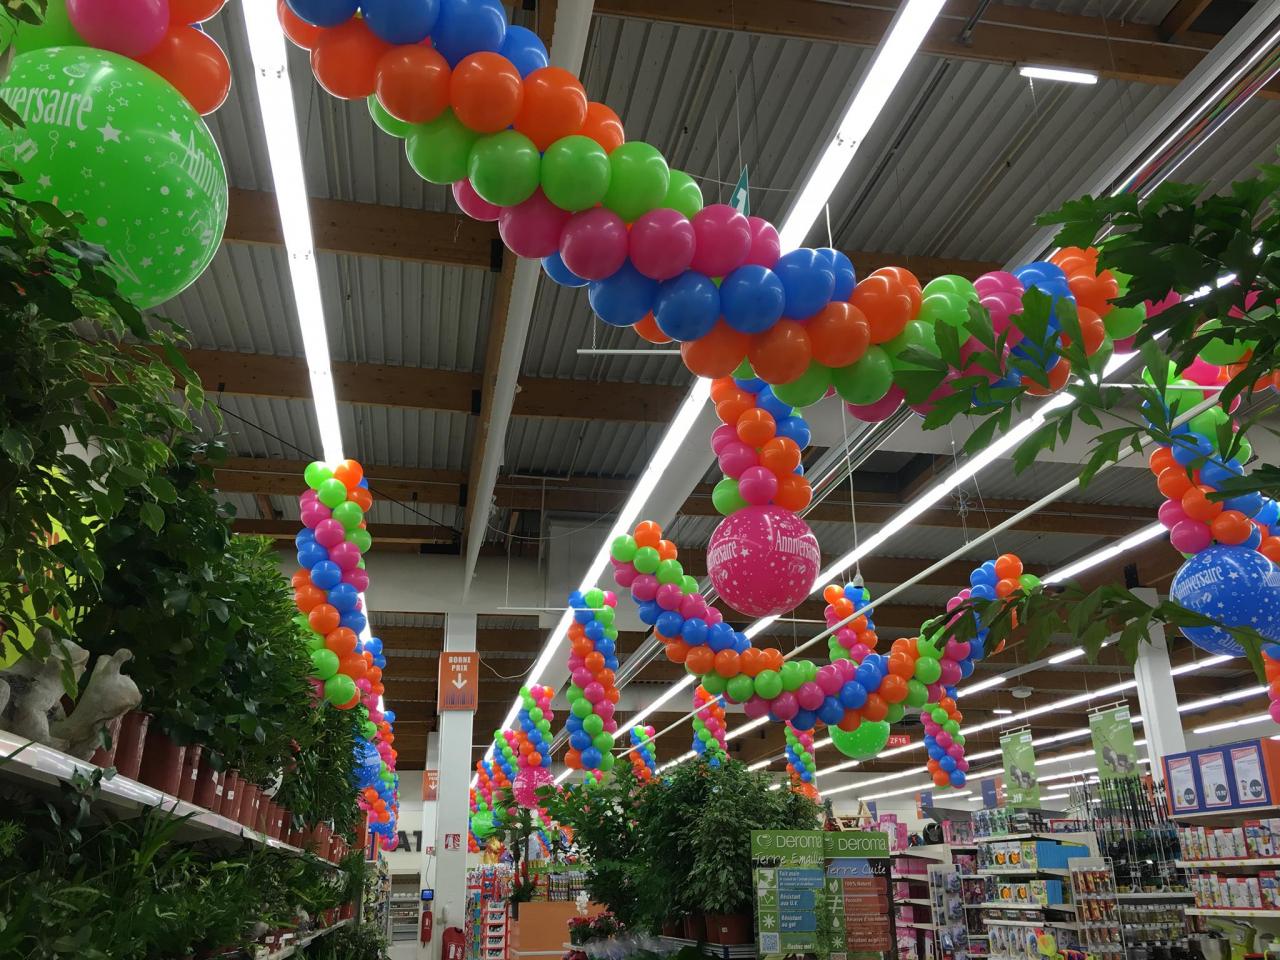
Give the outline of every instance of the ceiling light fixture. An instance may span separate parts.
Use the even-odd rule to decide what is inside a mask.
[[[1090,71],[1030,65],[1024,65],[1019,68],[1020,75],[1029,79],[1039,79],[1089,85],[1097,84],[1099,77],[1097,73]]]
[[[1051,574],[1041,581],[1046,585],[1071,579],[1091,568],[1128,552],[1167,533],[1167,528],[1159,523],[1153,523],[1101,550],[1095,552],[1086,557]]]
[[[1268,712],[1250,716],[1238,718],[1193,728],[1192,733],[1197,735],[1212,733],[1233,728],[1238,726],[1273,720]]]
[[[958,697],[968,696],[989,689],[1003,685],[1007,679],[1005,675],[997,675],[997,676],[989,678],[957,690]]]
[[[1006,708],[993,708],[992,713],[996,715],[1007,716],[1012,714],[1013,710]]]

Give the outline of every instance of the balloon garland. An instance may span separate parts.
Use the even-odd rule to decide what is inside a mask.
[[[517,722],[523,734],[518,750],[519,771],[513,785],[515,800],[524,807],[537,807],[536,790],[552,781],[549,770],[551,763],[551,724],[554,719],[551,703],[555,691],[549,686],[535,685],[520,689],[521,705],[517,718]]]
[[[620,695],[614,683],[618,662],[616,646],[618,630],[613,626],[617,599],[613,592],[591,589],[584,594],[575,590],[568,600],[574,611],[574,619],[568,630],[570,645],[569,665],[571,682],[566,693],[571,712],[566,725],[569,732],[569,746],[564,762],[572,769],[607,772],[614,766],[615,758],[612,752],[617,724],[614,713]]]
[[[491,836],[497,826],[505,817],[506,812],[495,804],[494,796],[500,790],[511,787],[516,765],[515,756],[510,749],[503,732],[496,732],[494,737],[495,747],[493,760],[482,759],[476,763],[476,785],[470,789],[469,798],[472,812],[469,824],[470,831],[480,841],[485,841]]]
[[[656,754],[652,739],[656,730],[652,725],[637,726],[630,728],[630,738],[634,748],[628,754],[636,780],[643,784],[653,780],[657,772]]]
[[[711,766],[718,767],[728,758],[724,707],[720,697],[713,695],[700,683],[694,690],[693,703],[695,711],[692,721],[693,735],[692,748],[695,753],[707,759]]]
[[[319,461],[309,464],[303,474],[308,488],[298,499],[302,529],[295,538],[298,568],[291,577],[299,625],[307,630],[316,697],[341,710],[357,710],[362,739],[355,747],[357,785],[362,789],[357,802],[368,815],[371,831],[382,838],[386,849],[394,849],[397,843],[398,789],[393,712],[380,710],[379,701],[385,690],[381,675],[386,663],[381,640],[373,636],[362,643],[360,636],[368,627],[361,597],[370,584],[363,557],[373,543],[364,518],[373,501],[360,463],[347,459],[333,468]]]
[[[815,780],[816,760],[813,735],[812,730],[797,730],[789,722],[785,727],[787,770],[792,791],[817,801],[819,795]]]

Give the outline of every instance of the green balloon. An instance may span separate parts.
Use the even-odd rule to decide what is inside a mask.
[[[339,658],[335,652],[323,647],[311,651],[312,672],[318,679],[326,681],[335,675],[339,668]]]
[[[599,715],[592,713],[583,718],[583,730],[587,732],[593,738],[601,733],[604,728],[604,721]]]
[[[595,611],[595,618],[602,625],[607,627],[613,625],[616,614],[613,607],[605,606]]]
[[[763,670],[754,679],[754,692],[766,700],[773,700],[783,691],[783,681],[780,673],[772,670]]]
[[[477,839],[481,841],[485,840],[492,835],[495,829],[493,813],[487,812],[475,812],[470,819],[470,829]]]
[[[729,516],[748,505],[740,493],[737,479],[724,477],[713,487],[712,499],[715,509],[724,516]]]
[[[331,477],[323,482],[317,491],[317,497],[322,504],[332,509],[345,502],[347,495],[347,489],[341,481]]]
[[[307,649],[311,651],[327,650],[325,643],[325,638],[312,630],[308,634],[304,642]]]
[[[922,289],[922,295],[925,299],[935,294],[944,294],[957,296],[966,301],[979,299],[975,286],[967,279],[958,275],[941,275],[928,282]]]
[[[372,537],[367,529],[357,528],[348,531],[347,540],[353,543],[363,553],[367,552],[370,548],[372,544]]]
[[[810,660],[796,661],[800,668],[804,682],[811,682],[816,680],[818,668],[816,663]]]
[[[344,674],[336,674],[324,682],[324,694],[329,703],[335,706],[345,705],[358,695],[358,691],[355,682],[351,677]]]
[[[943,708],[939,706],[934,706],[931,711],[931,717],[935,723],[940,725],[946,722],[949,718],[948,712]]]
[[[611,554],[612,558],[622,563],[629,563],[633,561],[638,548],[634,537],[627,535],[621,535],[614,540],[611,546]]]
[[[604,753],[613,749],[614,743],[614,738],[609,732],[602,732],[593,737],[592,745],[603,754]]]
[[[780,673],[783,689],[787,691],[796,691],[806,680],[805,673],[799,662],[793,661],[786,661],[782,667]]]
[[[941,355],[937,345],[932,324],[922,319],[917,319],[908,322],[899,335],[883,344],[883,348],[889,355],[893,368],[899,370],[921,370],[928,369],[918,364],[904,359],[904,353],[910,347],[916,347],[935,356]],[[947,296],[939,294],[938,297]]]
[[[752,678],[746,674],[738,674],[727,681],[725,691],[728,697],[735,702],[741,703],[751,698],[754,692],[754,684]]]
[[[661,207],[674,209],[690,220],[703,209],[704,201],[701,190],[696,181],[688,174],[682,171],[671,169],[670,174],[669,185]],[[736,370],[734,375],[738,376]]]
[[[662,560],[657,548],[645,546],[638,549],[633,562],[635,567],[640,573],[649,574],[655,574]]]
[[[895,703],[888,705],[885,721],[892,724],[901,721],[905,714],[905,709],[902,703]]]
[[[907,681],[908,690],[906,702],[910,707],[918,709],[924,706],[928,701],[928,693],[926,685],[914,678]]]
[[[868,759],[878,754],[886,746],[890,731],[890,724],[884,721],[876,722],[863,720],[854,731],[846,731],[836,726],[829,727],[828,731],[834,745],[845,755],[855,759]]]
[[[1029,592],[1039,587],[1041,582],[1039,577],[1031,574],[1024,573],[1018,579],[1023,590]]]
[[[514,130],[506,130],[480,138],[472,147],[468,165],[468,173],[472,186],[480,197],[497,206],[515,206],[532,196],[539,186],[541,157],[534,143],[523,134]]]
[[[573,702],[571,708],[572,714],[580,719],[584,719],[593,714],[593,708],[591,703],[583,696]]]
[[[466,178],[471,151],[479,136],[460,122],[451,109],[447,108],[436,118],[426,123],[415,125],[405,141],[406,156],[410,165],[419,176],[431,183],[447,185]]]
[[[1256,346],[1258,341],[1228,340],[1218,337],[1209,340],[1201,349],[1199,356],[1207,362],[1219,365],[1225,365],[1237,362],[1242,359],[1247,352]],[[1217,320],[1211,320],[1200,328],[1201,333],[1212,330],[1220,329],[1221,323]]]
[[[16,37],[13,43],[15,54],[21,54],[40,49],[57,46],[87,46],[71,24],[65,0],[49,0],[43,22],[37,25],[16,21],[8,17],[0,17],[3,36],[0,49],[6,48],[16,26]]]
[[[717,696],[725,692],[727,685],[727,681],[717,673],[712,672],[703,676],[701,684],[710,695]]]
[[[942,674],[940,660],[920,656],[915,662],[915,678],[926,685],[937,682]]]
[[[959,729],[959,723],[953,719],[948,719],[941,724],[943,729],[950,734],[958,733]]]
[[[1252,460],[1253,456],[1253,449],[1249,440],[1245,437],[1239,437],[1239,446],[1235,458],[1243,464]]]
[[[597,610],[604,606],[604,594],[602,590],[598,588],[592,588],[585,592],[584,599],[588,607]]]
[[[407,138],[413,130],[413,124],[400,120],[389,113],[382,105],[376,95],[370,95],[367,99],[369,113],[376,126],[389,135],[402,139]]]
[[[141,308],[153,307],[177,295],[205,271],[221,241],[228,207],[227,181],[219,151],[206,125],[180,93],[166,80],[135,61],[107,51],[81,46],[39,48],[15,58],[5,85],[7,102],[25,122],[25,127],[0,127],[0,164],[16,171],[24,181],[13,188],[24,200],[53,202],[63,213],[84,215],[80,230],[84,240],[103,246],[112,258],[105,268],[116,281],[120,292]]]
[[[954,742],[962,746],[964,746],[966,739],[962,733],[956,732],[952,734],[953,743]]]
[[[609,156],[611,175],[609,186],[603,201],[604,206],[614,211],[625,221],[632,222],[647,212],[663,204],[670,186],[670,171],[660,151],[644,141],[631,141],[618,146]]]
[[[832,370],[814,359],[800,377],[788,383],[772,385],[772,393],[781,401],[794,407],[806,407],[822,399],[826,394],[832,382]]]
[[[611,771],[616,762],[616,758],[614,754],[610,753],[606,753],[602,755],[600,766],[601,771],[606,772]]]
[[[542,709],[539,707],[535,706],[528,710],[530,719],[536,724],[542,720],[544,715]]]
[[[564,210],[575,212],[592,208],[602,201],[608,189],[611,177],[610,157],[597,142],[585,136],[573,135],[554,142],[543,155],[541,166],[541,185],[544,193],[554,205]]]
[[[832,370],[832,382],[838,394],[848,403],[863,405],[874,403],[884,398],[893,384],[893,367],[888,354],[882,346],[871,345],[860,360],[848,366]]]
[[[1146,310],[1142,304],[1130,307],[1114,307],[1103,319],[1104,327],[1108,335],[1115,339],[1124,339],[1137,333],[1146,318]]]
[[[660,561],[656,575],[660,584],[678,584],[684,575],[683,568],[679,561],[674,559]]]
[[[376,725],[370,721],[366,720],[361,723],[361,733],[365,740],[371,740],[377,735],[378,729]]]
[[[338,520],[348,533],[359,529],[360,524],[364,518],[364,512],[355,502],[344,500],[332,508],[332,518]],[[346,493],[344,488],[344,498]]]
[[[1215,406],[1209,408],[1192,418],[1188,423],[1189,430],[1194,433],[1209,440],[1216,445],[1218,438],[1218,429],[1220,425],[1230,422],[1230,415],[1220,407]]]
[[[318,490],[320,486],[324,481],[333,477],[333,472],[323,462],[315,461],[308,464],[304,471],[304,480],[312,490]]]
[[[686,595],[693,594],[699,592],[699,586],[697,578],[687,574],[681,577],[680,584],[681,592]]]
[[[746,380],[755,378],[755,372],[748,359],[744,359],[732,373],[731,376],[736,379]]]
[[[967,298],[957,293],[939,291],[924,296],[917,319],[931,327],[941,324],[945,324],[958,328],[963,327],[969,319]]]
[[[582,690],[575,684],[571,683],[565,693],[566,699],[571,705],[575,702],[583,697]]]

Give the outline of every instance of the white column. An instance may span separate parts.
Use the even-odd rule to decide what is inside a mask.
[[[1177,698],[1163,625],[1152,622],[1150,629],[1150,642],[1139,642],[1135,671],[1138,695],[1153,779],[1158,782],[1162,781],[1161,757],[1186,750],[1184,733],[1178,709]],[[1157,592],[1151,588],[1138,588],[1131,591],[1143,601],[1153,605],[1158,602]]]
[[[468,792],[471,773],[473,711],[450,710],[438,713],[438,747],[436,756],[439,773],[438,800],[435,806],[434,911],[434,931],[429,957],[433,960],[440,957],[444,931],[447,926],[464,927],[466,902],[467,835],[469,816]],[[477,615],[473,613],[461,614],[446,614],[444,649],[446,653],[476,650]],[[446,837],[455,834],[459,841],[454,849],[446,849]]]

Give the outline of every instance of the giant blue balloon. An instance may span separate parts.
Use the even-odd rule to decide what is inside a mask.
[[[561,286],[574,287],[586,286],[588,281],[576,275],[566,267],[559,253],[556,252],[542,259],[542,267],[548,277]]]
[[[316,26],[327,27],[336,26],[345,22],[355,15],[358,5],[358,0],[286,0],[288,7],[301,19]]]
[[[1203,550],[1185,563],[1175,577],[1170,590],[1170,598],[1187,609],[1209,617],[1226,627],[1251,627],[1270,640],[1280,641],[1280,568],[1254,550],[1241,546],[1216,545]],[[1218,626],[1183,627],[1182,631],[1194,644],[1211,653],[1232,656],[1242,656],[1242,648],[1227,631]]]

